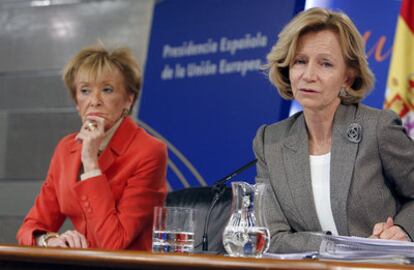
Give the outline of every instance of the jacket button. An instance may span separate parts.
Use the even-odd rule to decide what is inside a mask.
[[[89,207],[90,206],[90,202],[86,201],[85,201],[83,205],[86,207]]]
[[[87,200],[87,196],[86,195],[82,195],[81,198],[82,201],[86,201]]]

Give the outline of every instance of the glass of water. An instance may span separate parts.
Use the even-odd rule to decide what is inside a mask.
[[[154,214],[153,231],[152,242],[152,251],[158,253],[192,253],[194,249],[194,238],[195,210],[191,208],[175,207],[154,207]]]

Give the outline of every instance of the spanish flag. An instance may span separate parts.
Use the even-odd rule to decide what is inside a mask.
[[[384,106],[385,108],[394,110],[402,119],[407,132],[411,138],[414,138],[414,0],[402,0],[400,14],[398,19],[393,49],[387,84],[386,98]]]

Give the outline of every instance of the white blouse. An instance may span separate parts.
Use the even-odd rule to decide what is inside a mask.
[[[338,235],[337,229],[334,220],[331,207],[330,196],[330,153],[322,155],[310,155],[311,180],[314,200],[317,214],[321,227],[323,231],[330,231],[334,235]]]

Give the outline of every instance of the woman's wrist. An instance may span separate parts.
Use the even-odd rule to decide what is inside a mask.
[[[101,175],[102,173],[100,169],[96,169],[96,170],[89,171],[82,174],[80,176],[81,181],[94,177]]]
[[[97,161],[86,161],[82,162],[83,164],[83,168],[85,173],[92,171],[99,170],[99,165]]]
[[[36,238],[36,242],[38,246],[47,247],[48,245],[48,240],[52,238],[58,238],[60,235],[57,233],[51,232],[40,235]]]

